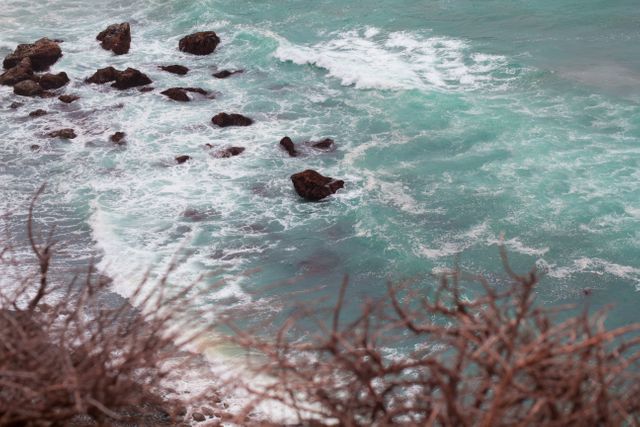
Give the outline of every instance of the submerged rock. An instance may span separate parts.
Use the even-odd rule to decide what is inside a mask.
[[[217,72],[213,74],[213,77],[220,79],[223,79],[231,76],[236,74],[240,74],[244,72],[244,70],[240,69],[241,70],[236,70],[232,71],[228,70],[224,70]]]
[[[285,149],[291,157],[295,157],[299,154],[296,150],[295,145],[291,139],[287,136],[285,136],[285,137],[281,139],[280,144],[281,147]]]
[[[254,121],[250,118],[237,114],[219,113],[211,119],[212,123],[220,127],[237,126],[250,126]]]
[[[175,157],[175,161],[179,164],[182,164],[192,159],[191,158],[191,157],[187,155],[183,155]]]
[[[245,151],[245,147],[230,147],[218,151],[214,153],[214,157],[221,158],[227,158],[239,155]]]
[[[80,97],[75,95],[62,95],[57,98],[62,102],[68,104],[80,99]]]
[[[167,66],[160,66],[159,68],[164,71],[174,74],[181,75],[185,75],[189,72],[189,68],[179,65],[171,65]]]
[[[41,95],[43,91],[39,84],[34,81],[30,80],[24,80],[14,85],[14,94],[22,96],[27,96],[31,97]]]
[[[32,144],[31,146],[30,144],[30,150],[33,151],[39,151],[41,147],[40,146],[36,144]]]
[[[110,136],[110,141],[114,143],[115,144],[122,145],[126,143],[124,139],[126,135],[124,132],[117,132]]]
[[[130,48],[131,36],[129,23],[125,22],[126,23],[114,24],[109,26],[103,31],[99,33],[96,39],[101,42],[101,47],[106,50],[111,50],[117,55],[127,54]]]
[[[40,117],[46,115],[47,113],[45,110],[41,109],[37,109],[37,110],[30,112],[29,115],[31,117]]]
[[[34,71],[43,71],[47,69],[53,64],[62,56],[62,52],[57,42],[43,37],[32,44],[22,44],[18,45],[14,52],[5,57],[3,62],[3,66],[6,70],[12,68],[19,64],[24,58],[29,58]]]
[[[179,42],[179,50],[185,52],[197,55],[207,55],[213,53],[215,49],[220,42],[220,40],[216,33],[212,31],[208,31],[204,32],[199,32],[185,36]]]
[[[116,73],[115,83],[111,86],[120,90],[124,90],[138,86],[142,86],[153,83],[150,78],[145,74],[136,69],[132,68],[128,68],[124,71]]]
[[[207,95],[209,93],[205,90],[200,88],[189,88],[178,87],[172,88],[166,90],[160,93],[176,101],[183,102],[188,102],[192,99],[187,95],[187,92],[191,92],[196,93],[203,95]]]
[[[49,133],[46,135],[52,138],[71,139],[73,139],[77,137],[77,136],[74,130],[70,128],[66,128],[58,130]]]
[[[294,187],[297,193],[302,197],[308,200],[317,201],[335,193],[339,189],[344,187],[344,181],[324,176],[314,170],[309,169],[291,176]]]
[[[30,80],[34,79],[34,75],[32,66],[30,58],[24,58],[22,61],[2,74],[0,76],[0,84],[5,85],[12,86],[22,81],[26,80]]]
[[[48,73],[41,76],[39,80],[39,83],[42,89],[47,90],[53,89],[57,89],[67,84],[70,80],[65,72],[61,72],[57,74]]]
[[[17,102],[12,102],[9,106],[10,109],[17,109],[24,105],[23,103]]]
[[[327,151],[330,151],[335,149],[335,143],[333,139],[329,138],[325,138],[325,139],[318,141],[308,141],[307,144],[316,149]]]
[[[117,76],[120,72],[110,65],[109,67],[103,68],[98,70],[90,77],[85,81],[88,83],[99,84],[103,84],[108,82],[115,81]]]

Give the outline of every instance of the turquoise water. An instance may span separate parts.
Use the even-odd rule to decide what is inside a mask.
[[[157,273],[177,253],[189,255],[173,277],[175,287],[204,274],[205,285],[225,277],[225,285],[211,288],[206,305],[249,305],[257,311],[285,308],[304,296],[302,289],[315,289],[314,295],[334,295],[343,274],[350,274],[353,306],[363,297],[383,294],[386,281],[411,277],[431,284],[430,274],[453,266],[456,258],[464,269],[502,281],[497,245],[502,232],[515,269],[527,270],[534,265],[547,274],[538,292],[543,303],[583,301],[582,290],[591,288],[593,305],[617,304],[611,320],[617,324],[636,320],[640,274],[640,5],[635,1],[403,1],[134,1],[101,2],[4,0],[0,15],[0,53],[4,56],[17,44],[44,36],[63,39],[64,56],[52,69],[69,73],[73,83],[65,90],[83,98],[67,106],[55,100],[27,100],[20,110],[6,108],[15,100],[10,88],[0,87],[1,211],[15,214],[3,223],[19,240],[27,199],[44,180],[49,185],[39,209],[41,222],[56,226],[64,246],[58,262],[76,266],[96,255],[101,269],[115,279],[114,288],[125,296],[147,268]],[[154,80],[155,92],[144,94],[85,85],[81,81],[96,69],[109,65],[140,68]],[[346,182],[345,189],[322,203],[305,203],[295,195],[288,176],[309,167]],[[131,21],[133,38],[130,54],[116,57],[100,49],[94,38],[107,24]],[[210,57],[193,57],[176,50],[180,37],[196,30],[216,30],[223,42]],[[304,149],[305,156],[290,158],[277,146],[285,134],[297,142],[332,137],[338,149],[327,154]],[[170,86],[199,86],[216,92],[216,99],[177,104],[158,94]],[[242,113],[256,119],[254,127],[213,129],[209,118],[221,111]],[[216,160],[202,147],[206,144],[246,146],[242,156]],[[71,142],[49,141],[39,137],[48,129],[73,126],[80,136]],[[184,78],[165,73],[156,67],[176,63],[192,68]],[[107,136],[118,130],[127,132],[127,148],[113,148]],[[245,68],[245,73],[222,81],[211,77],[212,71]],[[53,113],[38,119],[26,119],[27,112],[42,107]],[[172,158],[185,153],[194,158],[187,165],[173,166]],[[186,210],[199,212],[198,221],[184,216]],[[29,149],[33,142],[44,146],[36,153]]]

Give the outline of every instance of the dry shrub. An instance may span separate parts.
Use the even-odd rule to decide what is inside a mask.
[[[535,271],[521,277],[512,271],[502,250],[504,267],[510,283],[505,286],[493,285],[483,278],[467,276],[458,271],[442,275],[433,290],[409,283],[389,285],[386,298],[365,301],[355,321],[343,322],[347,279],[329,316],[312,303],[294,311],[275,333],[271,329],[246,331],[230,320],[234,341],[249,351],[248,363],[256,378],[262,376],[269,379],[261,382],[245,381],[244,386],[253,397],[244,413],[251,411],[261,402],[270,401],[291,410],[291,421],[302,425],[379,426],[401,425],[416,426],[605,426],[638,425],[640,417],[640,384],[637,367],[640,323],[607,331],[604,325],[605,312],[598,312],[590,316],[571,307],[544,308],[535,304],[535,287],[539,280]],[[309,331],[311,323],[317,332],[311,337],[295,331],[300,324]],[[389,350],[401,348],[400,354]]]

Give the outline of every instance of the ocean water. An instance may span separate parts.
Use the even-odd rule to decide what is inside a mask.
[[[497,284],[504,280],[497,249],[502,233],[515,270],[526,271],[535,266],[546,274],[538,291],[541,303],[584,302],[583,291],[591,288],[590,305],[615,304],[610,323],[622,324],[637,320],[640,278],[640,3],[632,0],[486,0],[235,1],[227,0],[115,0],[110,2],[63,0],[3,0],[0,10],[0,55],[5,56],[18,44],[46,37],[63,39],[63,57],[51,70],[68,72],[72,82],[63,92],[82,96],[69,106],[54,99],[19,99],[26,104],[17,110],[7,108],[16,98],[9,87],[0,87],[0,208],[3,232],[9,233],[19,255],[27,252],[23,243],[26,208],[31,195],[44,181],[48,185],[36,211],[39,227],[55,227],[61,245],[57,264],[80,269],[93,259],[114,281],[114,290],[126,296],[146,271],[159,275],[176,255],[182,260],[170,283],[177,287],[199,277],[209,289],[201,305],[249,307],[255,315],[282,310],[307,297],[334,296],[344,274],[350,275],[350,311],[365,297],[384,294],[387,281],[414,277],[428,287],[435,283],[431,275],[458,263],[466,271],[484,274]],[[288,176],[309,167],[346,182],[345,188],[321,203],[303,202],[295,193]],[[98,67],[136,67],[151,76],[155,92],[122,91],[83,83]],[[116,57],[100,48],[94,37],[110,23],[130,21],[133,39],[130,54]],[[177,51],[180,37],[199,30],[216,30],[222,41],[214,54],[200,58]],[[180,104],[167,99],[158,92],[172,86],[198,86],[214,92],[217,97]],[[211,126],[210,118],[221,111],[242,113],[255,119],[253,127],[221,129]],[[203,146],[245,146],[243,155],[226,159],[213,158]],[[338,149],[327,153],[304,148],[304,140],[333,137]],[[69,143],[42,137],[47,131],[72,126],[80,136]],[[286,134],[299,144],[304,155],[291,159],[277,145]],[[159,70],[158,65],[186,65],[192,70],[183,78]],[[246,73],[220,81],[210,75],[218,69],[242,69]],[[114,147],[107,138],[115,131],[127,132],[127,147]],[[28,118],[27,113],[40,107],[50,111],[45,117]],[[185,165],[173,165],[173,157],[184,154],[194,158]]]

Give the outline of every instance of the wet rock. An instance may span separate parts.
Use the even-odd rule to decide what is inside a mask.
[[[239,114],[234,114],[220,113],[212,118],[212,123],[220,127],[237,126],[248,126],[252,124],[253,120],[247,117],[243,116]]]
[[[245,151],[245,147],[230,147],[218,151],[214,153],[214,157],[221,158],[227,158],[239,155]]]
[[[295,190],[300,196],[308,200],[317,201],[335,193],[339,189],[344,187],[344,181],[324,176],[314,170],[305,170],[305,171],[292,175],[291,177]]]
[[[31,64],[31,60],[28,58],[24,58],[20,63],[0,75],[0,84],[5,85],[12,86],[22,81],[26,80],[30,80],[34,79],[34,75],[33,70]]]
[[[130,48],[131,37],[130,26],[126,21],[125,23],[115,24],[109,26],[103,31],[99,33],[96,39],[101,42],[101,47],[106,50],[111,50],[117,55],[127,54]]]
[[[62,102],[68,104],[80,99],[80,97],[75,95],[62,95],[57,98]]]
[[[43,91],[39,84],[34,81],[30,80],[24,80],[14,85],[14,94],[22,96],[27,96],[31,97],[41,95]]]
[[[126,135],[124,132],[117,132],[110,136],[110,141],[115,144],[122,145],[126,143],[124,139]]]
[[[280,144],[281,147],[285,149],[291,157],[296,157],[298,154],[296,150],[295,145],[291,139],[287,136],[285,136],[285,137],[281,139]]]
[[[126,70],[121,72],[117,73],[115,83],[111,86],[120,90],[124,90],[138,86],[142,86],[153,83],[152,82],[147,75],[134,68],[127,68]]]
[[[58,130],[49,133],[46,135],[52,138],[71,139],[73,139],[77,137],[77,136],[74,130],[70,128],[66,128]]]
[[[318,141],[311,141],[307,142],[307,144],[316,149],[322,150],[325,151],[330,151],[335,149],[335,144],[333,139],[329,138],[325,138],[325,139]]]
[[[23,103],[18,102],[14,102],[8,107],[11,109],[17,109],[24,105]]]
[[[244,70],[240,69],[242,70],[236,70],[232,71],[228,70],[224,70],[217,72],[213,74],[213,77],[220,79],[224,79],[236,74],[240,74],[244,72]]]
[[[176,160],[177,164],[182,164],[192,159],[191,158],[191,157],[187,155],[182,155],[175,157],[175,162]]]
[[[166,90],[160,93],[176,101],[183,102],[188,102],[192,99],[186,93],[189,92],[198,93],[202,95],[206,95],[209,93],[203,89],[199,88],[185,88],[178,87],[172,88]]]
[[[37,110],[30,112],[29,115],[31,117],[40,117],[46,115],[47,113],[45,110],[41,109],[37,109]]]
[[[215,411],[212,408],[208,407],[202,407],[201,410],[200,410],[202,414],[208,417],[212,417],[216,415]]]
[[[197,55],[207,55],[213,53],[215,49],[220,42],[220,40],[214,31],[207,31],[205,32],[199,32],[183,37],[179,42],[179,50],[185,52]]]
[[[30,150],[36,152],[34,151],[38,151],[42,148],[40,146],[36,144],[33,144],[30,146]]]
[[[103,84],[108,82],[115,81],[117,77],[120,72],[110,65],[109,67],[103,68],[98,70],[90,77],[85,81],[88,83],[99,84]]]
[[[156,89],[153,87],[142,87],[137,90],[142,93],[150,92]]]
[[[198,412],[194,412],[192,415],[192,418],[197,422],[202,422],[206,420],[206,418],[202,413]]]
[[[159,68],[164,71],[174,74],[181,75],[185,75],[189,72],[189,68],[179,65],[171,65],[167,66],[160,66]]]
[[[25,58],[29,58],[34,71],[43,71],[47,69],[53,64],[62,56],[62,52],[57,42],[43,38],[32,44],[22,44],[18,45],[14,52],[5,57],[3,62],[3,66],[6,70],[12,68],[19,64]]]
[[[57,89],[67,84],[70,80],[65,72],[61,72],[57,74],[53,74],[49,73],[45,74],[40,77],[39,84],[42,89],[46,90]]]

